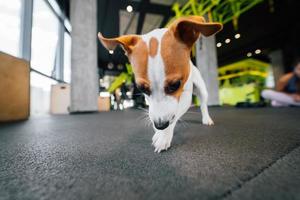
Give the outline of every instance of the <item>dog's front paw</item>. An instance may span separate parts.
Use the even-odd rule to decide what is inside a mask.
[[[202,122],[204,125],[210,125],[208,126],[214,125],[214,124],[213,120],[209,117],[203,117]]]
[[[160,153],[161,151],[166,150],[171,146],[171,143],[172,137],[168,134],[160,131],[155,133],[152,139],[152,145],[153,145],[155,149],[154,152]]]

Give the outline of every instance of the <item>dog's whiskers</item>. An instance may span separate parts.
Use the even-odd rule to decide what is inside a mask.
[[[148,113],[148,110],[144,108],[138,108],[139,110],[144,111]]]
[[[183,119],[179,119],[178,122],[180,123],[177,123],[181,125],[181,123],[183,127],[186,128],[188,127],[188,123],[184,120]]]
[[[143,108],[140,108],[138,109],[142,111],[142,114],[139,118],[138,116],[138,120],[142,121],[146,127],[151,127],[152,125],[152,123],[149,117],[149,115],[148,110]]]
[[[149,117],[148,116],[144,116],[144,118],[142,120],[143,122],[146,127],[150,127],[152,124],[152,123]]]
[[[142,93],[137,93],[135,94],[131,95],[133,96],[142,96],[144,94]]]
[[[190,114],[199,114],[201,112],[192,111],[188,111],[185,113]]]

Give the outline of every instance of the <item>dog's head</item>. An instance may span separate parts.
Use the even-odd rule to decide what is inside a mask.
[[[149,116],[155,127],[160,130],[164,129],[175,120],[178,109],[178,104],[186,82],[189,76],[190,68],[190,53],[193,45],[200,35],[209,36],[216,33],[222,29],[222,25],[218,23],[206,23],[204,18],[199,16],[191,16],[189,17],[183,17],[176,20],[167,28],[163,29],[156,29],[149,33],[144,35],[126,35],[115,38],[104,38],[100,32],[98,36],[103,46],[112,51],[117,45],[121,45],[126,52],[133,69],[137,86],[145,95],[149,103]]]

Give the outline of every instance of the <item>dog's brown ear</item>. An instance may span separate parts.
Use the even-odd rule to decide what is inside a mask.
[[[131,53],[133,48],[137,43],[139,41],[140,37],[136,35],[126,35],[114,38],[107,38],[103,37],[103,36],[99,31],[98,36],[98,37],[100,41],[105,48],[109,50],[113,50],[115,49],[117,45],[121,45],[124,50],[129,54]]]
[[[189,16],[187,17],[182,17],[178,19],[177,19],[172,23],[170,24],[169,29],[170,30],[174,32],[176,38],[177,38],[189,46],[189,47],[193,45],[196,40],[200,37],[200,34],[203,34],[205,36],[210,36],[222,30],[223,26],[219,23],[210,23],[205,21],[204,17],[198,16]]]

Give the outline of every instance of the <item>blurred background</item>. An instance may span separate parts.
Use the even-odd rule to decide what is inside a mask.
[[[81,199],[223,199],[289,200],[300,199],[300,114],[300,45],[299,0],[0,0],[0,200]],[[221,22],[225,28],[215,36],[199,38],[191,50],[191,60],[200,71],[208,89],[209,112],[216,125],[209,127],[201,124],[200,100],[196,97],[192,97],[192,106],[178,122],[174,132],[153,130],[153,125],[147,114],[147,101],[136,87],[131,66],[121,47],[109,52],[101,45],[97,37],[98,32],[109,38],[127,34],[144,34],[154,29],[167,27],[176,18],[192,15],[204,16],[208,22]],[[158,154],[153,152],[158,146],[169,145],[167,138],[172,139],[171,148]],[[273,108],[281,106],[286,108]]]
[[[97,32],[101,32],[105,37],[114,37],[125,34],[144,34],[154,29],[166,27],[169,22],[181,16],[196,15],[204,15],[208,21],[217,21],[224,24],[224,30],[213,37],[200,39],[193,49],[191,56],[194,63],[199,67],[206,82],[210,94],[209,105],[214,106],[230,106],[253,107],[267,106],[269,102],[264,100],[260,95],[262,90],[266,88],[274,88],[280,77],[284,74],[293,70],[293,60],[299,56],[300,50],[300,40],[299,36],[300,28],[298,12],[299,0],[238,0],[234,1],[216,0],[100,0],[77,1],[60,0],[0,0],[0,33],[1,69],[0,73],[1,97],[0,104],[2,120],[14,120],[27,118],[31,115],[59,114],[121,110],[132,108],[147,108],[147,103],[135,86],[133,73],[127,58],[121,48],[109,52],[97,41]],[[200,105],[196,96],[193,100],[193,105]]]

